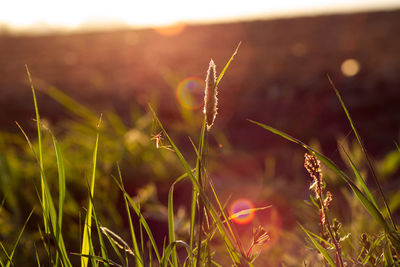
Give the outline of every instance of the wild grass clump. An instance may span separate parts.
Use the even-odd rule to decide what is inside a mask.
[[[28,142],[29,154],[25,151],[24,157],[32,159],[25,167],[31,181],[22,186],[27,181],[20,179],[17,187],[5,183],[7,177],[23,168],[16,158],[18,153],[9,147],[7,151],[8,159],[4,160],[0,157],[0,167],[2,171],[3,199],[0,209],[0,236],[8,226],[2,220],[8,210],[17,215],[22,205],[17,202],[29,203],[28,216],[19,215],[19,228],[13,229],[17,237],[11,242],[1,240],[0,266],[15,266],[19,263],[31,264],[34,259],[38,266],[272,266],[356,266],[393,266],[399,264],[400,234],[392,214],[394,201],[388,201],[383,191],[376,171],[339,92],[329,79],[349,121],[379,193],[380,201],[366,183],[365,172],[361,171],[344,146],[340,148],[354,179],[329,158],[303,142],[283,132],[262,123],[251,121],[267,130],[299,145],[308,151],[304,157],[304,166],[311,180],[309,188],[311,192],[309,204],[317,214],[317,220],[304,216],[298,218],[299,233],[255,223],[247,239],[243,239],[233,221],[238,217],[265,210],[272,206],[262,206],[239,211],[233,214],[227,214],[228,199],[221,199],[211,177],[209,167],[209,140],[217,114],[217,90],[221,80],[238,51],[240,43],[217,78],[217,65],[211,60],[207,71],[203,113],[201,129],[196,142],[190,137],[194,158],[194,164],[184,155],[159,118],[155,108],[149,105],[149,115],[138,114],[134,122],[134,127],[129,128],[113,113],[108,112],[98,116],[53,87],[49,87],[46,93],[89,125],[68,121],[67,129],[75,128],[77,134],[72,134],[60,139],[51,130],[52,126],[47,124],[40,116],[35,90],[31,76],[27,67],[34,103],[37,140],[32,141],[21,125],[17,124],[26,142],[14,141],[13,145],[25,149]],[[148,177],[159,173],[174,178],[169,188],[166,204],[156,202],[156,187],[149,183],[133,197],[126,183],[130,173],[124,173],[121,169],[144,174],[142,169],[145,164]],[[341,197],[329,188],[328,175],[331,180],[339,178],[350,188],[352,193],[343,190],[342,194],[348,197],[349,213],[356,214],[351,207],[363,207],[370,217],[359,216],[353,220],[356,224],[341,222],[335,212],[335,200]],[[190,189],[191,196],[186,211],[182,212],[176,205],[175,191],[182,183]],[[148,204],[158,216],[166,220],[166,236],[162,236],[152,225],[146,211]],[[23,261],[18,253],[22,253],[21,240],[28,229],[32,243],[24,242],[24,246],[30,245],[30,259]],[[371,220],[373,232],[363,232],[361,220]],[[79,154],[70,154],[68,148],[80,150]],[[276,238],[278,230],[283,233],[280,241]],[[152,138],[144,138],[151,128]],[[303,184],[309,184],[304,176]],[[267,187],[274,188],[272,181]],[[303,243],[304,234],[308,244]],[[291,197],[283,195],[285,201]],[[121,210],[115,208],[119,202]],[[292,183],[285,186],[289,189]]]

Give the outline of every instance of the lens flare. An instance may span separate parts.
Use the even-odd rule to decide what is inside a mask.
[[[348,77],[350,77],[354,76],[358,74],[360,70],[360,62],[355,59],[351,58],[344,61],[341,66],[341,70],[344,75]]]
[[[229,215],[235,223],[240,224],[246,224],[252,221],[255,215],[255,214],[254,210],[251,210],[247,212],[245,212],[245,210],[254,209],[254,206],[252,202],[250,200],[246,199],[236,199],[231,205],[229,211]],[[234,215],[242,211],[243,211],[243,214],[238,215]]]
[[[196,77],[188,77],[179,83],[177,90],[177,98],[180,104],[185,108],[193,110],[198,109],[203,105],[204,95],[205,81],[200,78]]]

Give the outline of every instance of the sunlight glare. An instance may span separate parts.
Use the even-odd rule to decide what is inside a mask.
[[[269,16],[291,16],[296,15],[340,11],[392,8],[400,6],[397,0],[384,0],[380,1],[370,0],[352,0],[348,1],[342,0],[331,0],[321,1],[317,0],[297,1],[293,0],[267,1],[250,0],[242,2],[236,2],[204,0],[196,2],[175,0],[165,1],[133,1],[117,0],[113,1],[97,0],[81,1],[77,0],[63,1],[41,0],[30,1],[26,0],[13,0],[2,6],[0,13],[0,23],[7,23],[13,26],[22,27],[37,25],[47,25],[63,27],[77,27],[86,23],[116,24],[140,26],[153,26],[168,25],[181,22],[206,22],[229,21],[244,19],[265,18]]]

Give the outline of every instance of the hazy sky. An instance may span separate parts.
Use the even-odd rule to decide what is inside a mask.
[[[164,25],[179,22],[202,22],[254,18],[263,18],[269,16],[284,16],[321,13],[329,13],[358,10],[368,10],[400,8],[400,0],[277,0],[232,0],[228,1],[208,0],[133,0],[129,1],[119,0],[38,0],[2,0],[0,7],[0,23],[4,22],[13,26],[23,27],[41,23],[57,26],[75,27],[88,22],[110,22],[115,21],[140,26]]]

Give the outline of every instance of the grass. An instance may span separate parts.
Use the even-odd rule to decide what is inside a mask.
[[[82,123],[70,121],[66,124],[67,130],[75,130],[64,135],[60,142],[40,116],[36,93],[28,66],[27,71],[33,95],[37,136],[33,143],[21,126],[17,124],[26,143],[14,136],[1,135],[2,139],[9,141],[11,145],[4,145],[7,158],[0,158],[4,199],[0,208],[0,234],[6,236],[8,226],[1,218],[13,214],[13,219],[19,227],[14,230],[18,239],[5,238],[1,242],[0,266],[13,266],[32,264],[31,260],[35,258],[38,266],[266,266],[318,265],[343,266],[357,265],[368,266],[391,266],[399,264],[400,236],[393,214],[399,205],[398,194],[388,198],[384,192],[376,170],[339,91],[329,77],[330,83],[349,122],[379,194],[379,199],[368,185],[365,172],[356,162],[349,151],[342,147],[349,170],[343,170],[331,159],[316,149],[282,131],[262,123],[250,120],[250,122],[298,145],[317,158],[324,165],[315,169],[320,177],[307,205],[301,204],[300,212],[319,214],[319,220],[309,219],[306,215],[300,216],[297,230],[294,234],[283,228],[280,240],[275,237],[278,230],[259,221],[253,222],[253,231],[247,234],[234,222],[236,218],[252,213],[272,212],[273,205],[259,206],[228,214],[227,209],[229,199],[222,199],[212,179],[209,162],[212,157],[212,145],[208,143],[213,130],[206,120],[206,114],[202,114],[197,144],[189,137],[192,147],[192,156],[181,150],[161,121],[155,109],[149,104],[149,114],[134,113],[134,127],[128,128],[113,112],[107,112],[97,120],[94,113],[54,88],[48,89],[47,94],[70,110]],[[157,194],[148,186],[133,196],[128,188],[120,166],[127,170],[140,172],[144,166],[152,166],[150,176],[160,174],[168,176],[169,190],[164,204],[155,200]],[[356,217],[345,225],[335,218],[334,200],[340,197],[327,191],[331,186],[324,174],[332,179],[341,179],[353,194],[343,191],[349,203],[347,209]],[[179,215],[179,208],[176,204],[176,189],[184,185],[191,193],[185,215]],[[165,212],[166,236],[161,236],[152,225],[151,217],[145,212],[152,209],[160,216]],[[216,90],[238,51],[240,43],[221,72],[211,85]],[[29,203],[29,215],[20,223],[19,214],[22,206],[19,202]],[[143,137],[150,130],[160,129],[153,139],[157,142],[156,148]],[[20,160],[16,155],[22,151],[25,158],[23,163],[31,180],[27,183],[22,177],[24,172]],[[15,176],[18,182],[17,186],[5,183],[8,176]],[[359,236],[351,236],[348,231],[355,228],[359,232],[370,231]],[[385,161],[397,162],[398,145],[393,155]],[[26,255],[21,245],[22,240],[24,245],[33,248]],[[367,227],[362,224],[373,217],[374,222]],[[71,154],[69,147],[78,150],[77,154]],[[32,193],[38,198],[31,198],[26,192]],[[367,214],[356,210],[363,207]],[[123,208],[116,211],[117,202]],[[398,167],[392,167],[390,172],[395,172]]]

